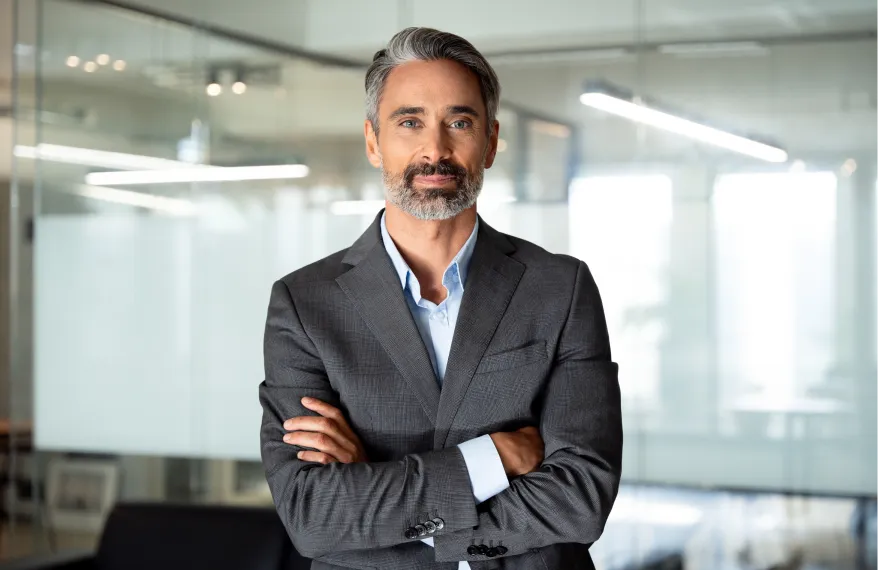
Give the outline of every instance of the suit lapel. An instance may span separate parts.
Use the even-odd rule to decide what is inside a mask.
[[[407,380],[431,422],[435,422],[439,405],[440,390],[431,361],[404,296],[399,279],[381,241],[380,212],[374,223],[348,251],[343,262],[355,266],[336,280],[401,373]]]
[[[504,314],[525,269],[524,265],[509,256],[515,249],[514,245],[505,237],[480,220],[480,228],[467,279],[439,401],[434,438],[434,448],[439,449],[444,447],[457,412],[465,396],[477,368]]]

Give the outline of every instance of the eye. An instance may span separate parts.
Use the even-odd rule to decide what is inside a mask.
[[[468,128],[471,124],[471,122],[467,120],[461,119],[460,119],[451,123],[452,128],[459,129],[463,129]]]
[[[404,121],[399,125],[405,128],[414,128],[418,125],[416,121],[412,119],[409,119]]]

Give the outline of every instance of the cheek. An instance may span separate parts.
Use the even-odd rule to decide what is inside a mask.
[[[397,145],[386,145],[379,151],[378,155],[381,161],[381,165],[384,170],[393,173],[398,173],[404,171],[411,161],[411,153],[406,151]]]

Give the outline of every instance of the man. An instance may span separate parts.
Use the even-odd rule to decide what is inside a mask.
[[[622,435],[619,390],[598,290],[585,264],[493,230],[475,214],[484,171],[492,165],[497,148],[499,87],[496,75],[478,51],[460,37],[421,27],[402,30],[376,55],[367,75],[366,151],[371,164],[383,171],[387,206],[356,244],[283,278],[272,287],[265,336],[265,381],[260,385],[262,457],[275,504],[298,552],[313,559],[311,569],[594,569],[587,548],[600,536],[617,493],[621,468]]]

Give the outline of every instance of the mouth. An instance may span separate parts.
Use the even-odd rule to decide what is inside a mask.
[[[437,186],[442,186],[456,182],[456,176],[438,175],[431,175],[427,176],[419,175],[414,177],[414,182],[422,185]]]

